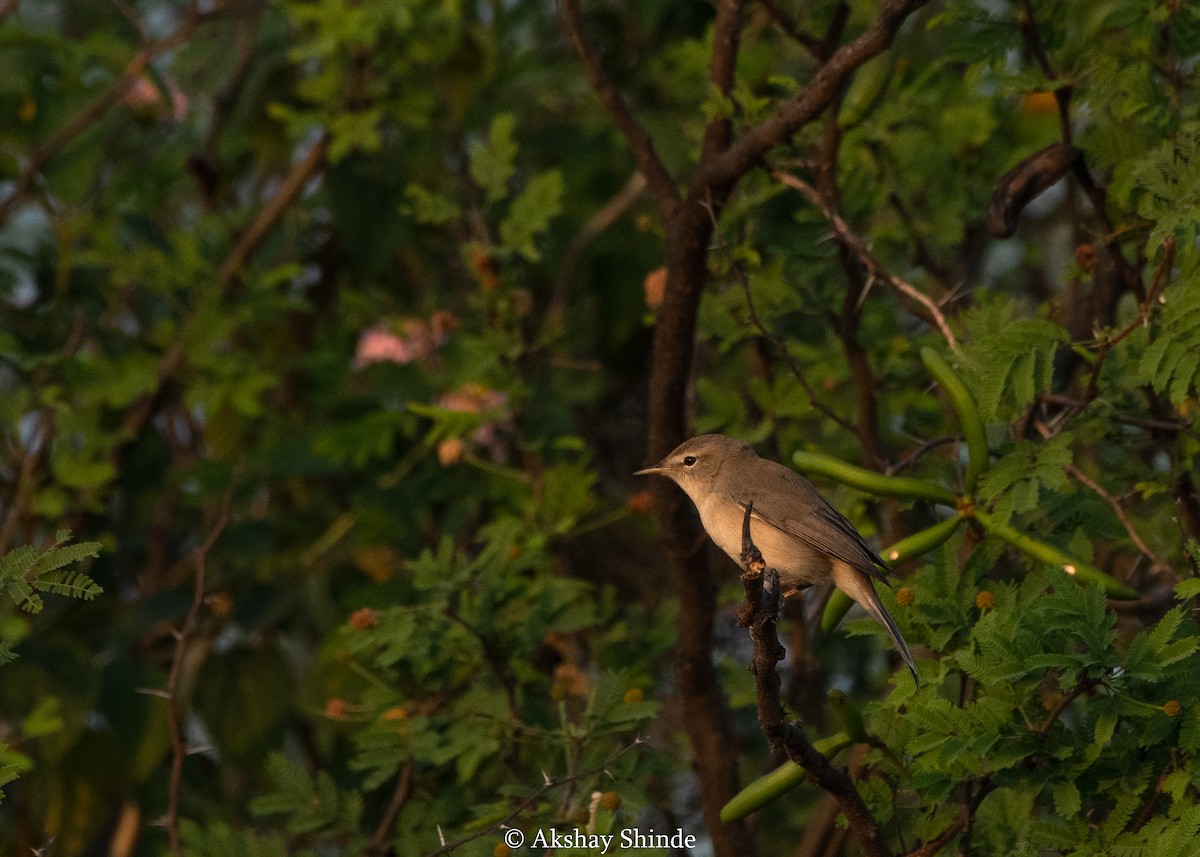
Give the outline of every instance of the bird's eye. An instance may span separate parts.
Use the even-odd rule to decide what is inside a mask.
[[[684,466],[689,467],[693,466],[697,461],[697,457],[690,455],[684,457],[683,462]]]

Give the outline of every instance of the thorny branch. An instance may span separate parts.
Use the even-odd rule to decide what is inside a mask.
[[[629,745],[621,749],[600,766],[562,778],[553,778],[543,772],[543,782],[533,793],[502,819],[471,834],[450,842],[443,840],[439,848],[429,853],[426,857],[436,857],[453,852],[464,845],[496,831],[508,829],[520,815],[537,804],[542,797],[554,789],[597,774],[603,773],[607,774],[607,769],[617,760],[630,751],[642,745],[642,738],[637,738]]]
[[[804,768],[815,783],[836,798],[863,854],[869,857],[891,857],[892,852],[886,843],[879,825],[860,795],[853,781],[845,771],[836,767],[810,743],[800,723],[786,720],[779,694],[780,682],[775,665],[785,655],[778,638],[776,625],[779,605],[780,586],[778,572],[767,567],[750,536],[751,503],[746,506],[743,520],[741,564],[744,570],[742,578],[746,599],[739,614],[739,624],[747,626],[754,645],[754,658],[750,668],[755,680],[760,725],[770,744],[783,749],[790,760]]]
[[[956,338],[938,304],[914,286],[886,269],[875,259],[859,236],[855,234],[846,222],[810,184],[792,174],[773,169],[770,176],[777,181],[798,191],[820,210],[833,229],[839,241],[857,257],[872,277],[885,282],[896,291],[921,305],[929,316],[928,320],[935,325],[951,349],[957,354],[960,349]]]
[[[195,634],[206,593],[207,557],[229,521],[232,498],[231,493],[225,500],[203,543],[193,551],[190,559],[194,572],[193,597],[183,625],[175,634],[176,643],[164,694],[167,705],[168,723],[172,748],[167,807],[164,821],[168,834],[170,849],[174,857],[182,857],[183,853],[179,830],[179,807],[182,789],[182,769],[184,758],[188,754],[183,727],[184,711],[179,692],[188,646]]]

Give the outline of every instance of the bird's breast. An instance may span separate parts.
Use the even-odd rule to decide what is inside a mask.
[[[751,518],[751,539],[762,555],[765,563],[779,573],[783,584],[793,586],[821,583],[830,580],[831,568],[830,558],[799,537],[768,524],[756,517]],[[744,508],[736,501],[710,501],[698,506],[703,526],[718,547],[740,565]]]

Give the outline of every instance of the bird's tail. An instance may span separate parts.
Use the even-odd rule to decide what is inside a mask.
[[[835,560],[833,564],[833,576],[835,584],[858,603],[869,614],[886,628],[913,676],[915,684],[919,689],[920,683],[912,655],[896,624],[885,608],[867,575],[846,563]]]

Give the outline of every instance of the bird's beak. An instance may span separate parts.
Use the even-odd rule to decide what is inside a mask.
[[[633,475],[637,476],[652,475],[662,475],[664,469],[661,462],[653,466],[635,472]]]

